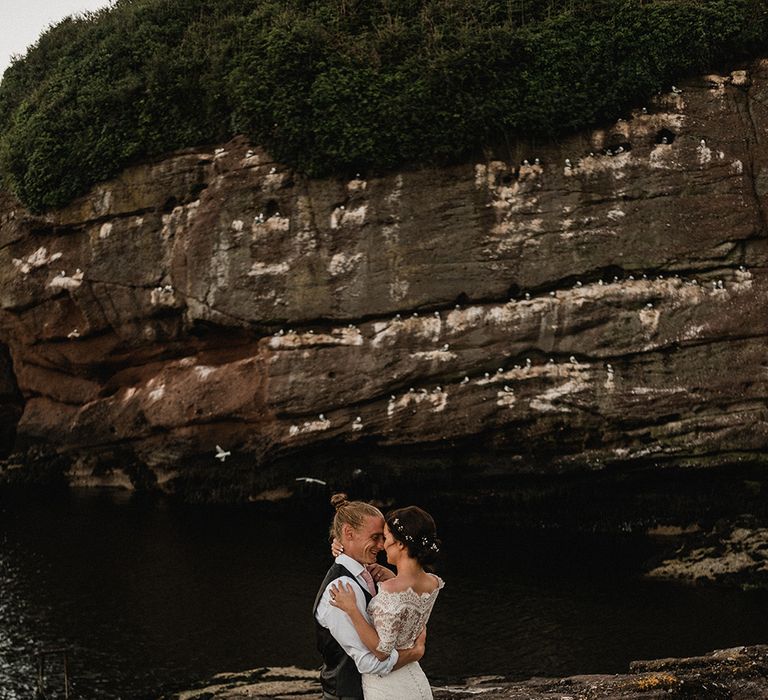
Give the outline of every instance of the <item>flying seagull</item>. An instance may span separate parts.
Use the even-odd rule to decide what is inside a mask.
[[[220,445],[216,444],[216,453],[215,457],[223,463],[229,455],[230,457],[232,452],[223,450]]]

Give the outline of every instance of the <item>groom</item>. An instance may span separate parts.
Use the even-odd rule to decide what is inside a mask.
[[[366,608],[376,591],[369,567],[381,578],[392,572],[376,564],[376,556],[384,547],[384,519],[380,512],[368,504],[359,503],[371,514],[364,516],[358,528],[347,522],[341,525],[340,538],[344,550],[329,569],[314,601],[314,614],[318,648],[324,661],[321,671],[321,682],[324,700],[363,700],[361,673],[387,674],[421,658],[425,650],[425,632],[418,638],[413,649],[393,650],[387,659],[381,661],[363,644],[346,612],[330,604],[330,588],[333,583],[340,582],[350,585],[355,592],[358,607],[368,620]]]

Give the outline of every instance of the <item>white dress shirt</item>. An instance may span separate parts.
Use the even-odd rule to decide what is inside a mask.
[[[395,648],[388,658],[381,661],[362,642],[349,615],[342,610],[330,604],[330,587],[335,583],[343,582],[351,586],[354,591],[358,608],[370,624],[370,619],[367,613],[365,597],[360,587],[361,585],[367,589],[367,585],[359,574],[364,570],[364,566],[344,553],[335,558],[336,563],[342,565],[355,576],[360,585],[347,576],[340,577],[328,584],[322,596],[316,612],[316,619],[322,626],[327,628],[346,653],[352,658],[360,674],[372,674],[385,675],[391,672],[399,657]]]

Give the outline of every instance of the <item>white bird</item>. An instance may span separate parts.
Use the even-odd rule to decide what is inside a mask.
[[[530,359],[531,358],[526,358],[525,363],[527,367],[531,367],[532,363]]]
[[[273,166],[270,170],[269,174],[275,174],[276,170],[275,166],[274,168]]]
[[[435,387],[435,393],[439,393],[442,392],[442,387],[439,385]]]
[[[391,396],[390,394],[390,400],[394,401],[395,399],[396,401],[396,395],[392,394]]]
[[[577,360],[576,360],[575,356],[571,355],[569,358],[569,361],[573,364],[577,364]]]
[[[628,279],[631,281],[634,281],[635,279],[634,275],[629,275]]]
[[[514,367],[515,370],[517,370],[521,369],[521,366],[519,364],[515,364]]]
[[[360,173],[356,173],[356,176],[355,174],[356,179],[360,179],[361,175]]]
[[[340,205],[339,209],[342,211],[346,210],[344,205]]]
[[[680,94],[684,91],[683,90],[676,87],[677,86],[672,85],[671,87],[671,91],[675,94]]]
[[[294,479],[301,482],[316,484],[324,486],[327,485],[327,482],[313,477],[298,477]]]
[[[419,314],[417,312],[413,312],[412,315],[413,319],[414,318],[418,317]]]
[[[570,159],[566,158],[565,161],[565,167],[567,168],[571,168],[572,166]]]
[[[498,368],[497,369],[497,373],[503,373],[504,369],[500,367]]]
[[[359,416],[357,416],[354,421],[355,424],[359,424],[362,422],[362,418]]]
[[[583,286],[581,281],[576,281],[575,286],[577,287],[581,287]]]
[[[555,364],[555,362],[554,358],[549,358],[548,364]]]
[[[75,328],[69,333],[67,337],[71,339],[80,337],[80,334],[77,328]]]
[[[707,146],[706,145],[706,141],[705,139],[701,139],[700,141],[700,145],[703,147]]]
[[[611,149],[607,149],[606,151],[606,155],[611,156],[613,156],[613,151]]]
[[[556,293],[554,292],[556,291],[550,291],[550,293],[549,293],[551,297],[554,297]]]
[[[534,163],[536,165],[540,165],[540,160],[539,158],[535,158]]]
[[[320,421],[325,421],[326,419],[325,415],[322,412],[318,417]]]
[[[454,308],[457,310],[459,310],[461,308],[459,304],[456,304]]]
[[[66,277],[66,272],[63,270],[61,270],[59,274],[59,277]]]
[[[348,329],[353,329],[355,328],[354,324],[348,324]]]
[[[606,367],[607,371],[610,373],[612,373],[613,372],[613,368],[611,364],[607,364]]]
[[[641,111],[643,114],[647,114],[647,108],[645,107],[643,107]]]
[[[669,143],[668,138],[669,137],[664,136],[662,139],[662,144],[667,144]]]
[[[649,302],[649,303],[646,304],[646,307],[650,309],[651,308],[653,308],[653,304]]]
[[[623,152],[624,150],[623,146],[619,146],[616,151],[616,154],[619,154]]]
[[[529,161],[526,159],[524,159],[522,163],[522,165],[527,166],[529,165]]]
[[[485,371],[484,376],[487,380],[490,376],[491,375],[487,372],[486,373]]]
[[[742,272],[745,272],[746,268],[744,267],[746,266],[740,265],[738,269]]]
[[[447,343],[443,345],[442,348],[443,351],[448,351],[449,347],[449,343],[448,345]]]
[[[530,293],[525,293],[525,298],[526,300],[530,300],[531,296]]]
[[[249,158],[253,156],[254,154],[252,150],[248,150],[245,155],[246,158]]]
[[[600,286],[603,286],[604,284],[603,280],[601,278],[598,282],[599,287]]]
[[[469,381],[469,377],[467,376],[465,376],[462,381],[461,383],[463,384],[467,384]]]
[[[396,319],[394,320],[400,320],[401,318],[401,314],[397,313],[399,314],[396,314],[394,318]]]
[[[215,458],[219,459],[223,463],[229,455],[230,457],[232,452],[223,450],[220,445],[216,444],[216,453]]]
[[[224,153],[225,148],[216,148],[214,152],[217,155]]]
[[[506,392],[510,392],[511,390],[511,388],[507,385],[504,386],[504,391]]]

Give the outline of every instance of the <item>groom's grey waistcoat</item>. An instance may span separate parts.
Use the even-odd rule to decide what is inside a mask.
[[[365,596],[366,604],[370,602],[371,598],[370,592],[359,583],[354,575],[343,566],[335,563],[330,568],[318,591],[313,608],[318,648],[324,661],[321,671],[321,686],[326,693],[340,697],[358,698],[362,700],[363,694],[360,675],[352,658],[348,656],[341,646],[331,634],[329,630],[318,623],[315,616],[323,593],[328,585],[334,580],[346,575],[357,582]]]

